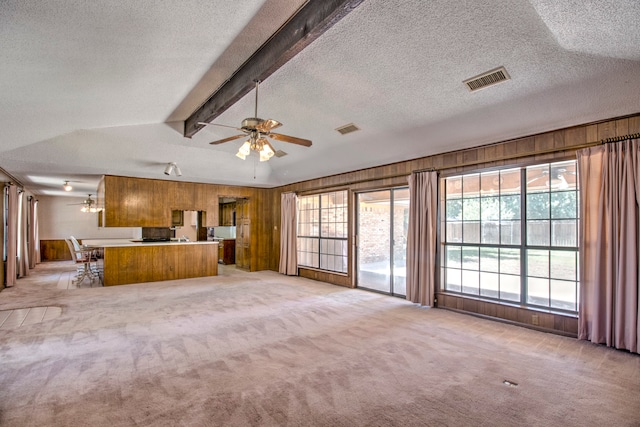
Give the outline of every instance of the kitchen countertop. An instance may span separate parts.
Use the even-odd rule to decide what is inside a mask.
[[[143,242],[138,239],[82,239],[82,246],[93,247],[128,247],[139,246],[144,247],[149,246],[172,245],[189,245],[212,244],[218,244],[218,241],[188,241],[190,242],[174,240],[170,241],[148,242]]]

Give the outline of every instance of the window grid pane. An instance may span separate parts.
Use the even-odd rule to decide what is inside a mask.
[[[297,237],[298,265],[343,273],[347,273],[348,261],[347,244],[348,222],[347,190],[309,196],[299,197]]]
[[[576,313],[578,306],[578,206],[577,169],[575,161],[564,161],[506,170],[484,172],[445,178],[441,188],[445,193],[441,198],[444,211],[442,216],[444,253],[442,257],[442,281],[444,290],[501,301],[521,303],[530,306],[556,309]]]

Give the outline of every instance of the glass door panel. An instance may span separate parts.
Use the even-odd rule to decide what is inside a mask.
[[[392,294],[406,296],[406,252],[407,236],[409,213],[409,190],[406,188],[392,190],[393,238],[393,284]]]
[[[358,194],[358,236],[357,259],[358,270],[357,281],[358,287],[389,293],[391,292],[390,260],[390,235],[391,225],[389,220],[390,216],[390,190]]]
[[[390,294],[404,296],[406,292],[406,270],[405,266],[406,256],[406,241],[408,221],[408,188],[376,191],[357,194],[358,217],[357,274],[357,286],[363,288]]]

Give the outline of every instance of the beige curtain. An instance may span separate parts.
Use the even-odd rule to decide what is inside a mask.
[[[19,197],[19,221],[18,244],[18,277],[20,278],[29,275],[29,261],[28,232],[28,215],[29,211],[27,197],[26,193],[22,192]]]
[[[281,216],[280,245],[280,251],[279,272],[286,275],[298,275],[297,266],[297,197],[295,193],[281,193]]]
[[[7,246],[6,261],[7,259],[6,270],[6,287],[15,286],[17,277],[17,253],[18,231],[18,207],[19,199],[17,186],[10,184],[8,186],[8,207],[7,230],[7,234],[6,238]]]
[[[637,353],[640,336],[638,259],[639,255],[638,223],[640,216],[638,207],[640,180],[638,140],[629,140],[619,143],[613,143],[581,150],[577,153],[580,184],[580,215],[581,219],[580,272],[579,338]]]
[[[410,201],[407,246],[406,276],[406,299],[421,305],[433,306],[436,278],[437,212],[437,172],[420,172],[412,174],[409,178],[409,185]]]
[[[36,264],[41,262],[39,247],[39,239],[38,208],[38,201],[32,196],[29,201],[29,268],[35,268]]]

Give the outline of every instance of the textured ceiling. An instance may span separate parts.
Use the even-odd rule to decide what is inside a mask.
[[[277,119],[284,124],[277,132],[314,140],[310,148],[274,141],[273,145],[289,154],[260,164],[253,156],[244,161],[234,157],[242,139],[213,147],[208,142],[238,133],[231,129],[209,126],[190,139],[182,138],[182,121],[201,104],[305,1],[274,0],[162,2],[158,1],[54,2],[4,0],[0,4],[0,89],[0,166],[37,194],[60,194],[63,180],[72,180],[79,193],[94,192],[102,174],[269,187],[454,150],[617,116],[640,112],[640,1],[507,0],[437,1],[407,0],[367,0],[260,85],[259,117]],[[471,94],[462,80],[504,65],[512,80]],[[213,122],[238,126],[243,118],[253,116],[254,95],[252,91]],[[176,161],[183,172],[181,177],[163,175],[165,163]],[[352,122],[363,130],[342,137],[335,129]]]

